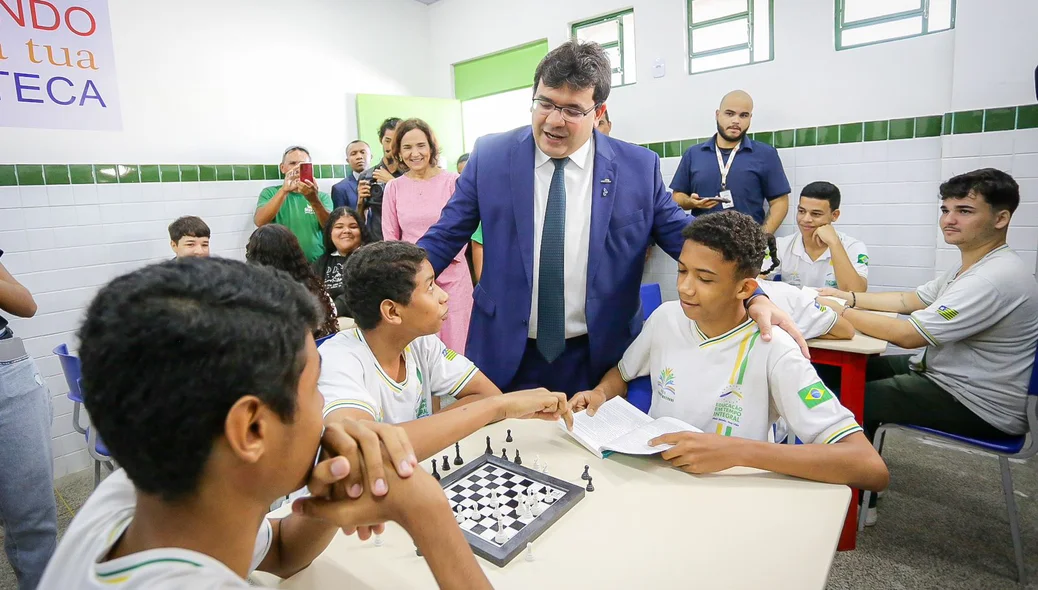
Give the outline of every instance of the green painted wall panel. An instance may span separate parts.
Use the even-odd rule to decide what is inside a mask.
[[[455,98],[463,101],[532,86],[536,67],[548,52],[548,40],[541,40],[533,43],[499,52],[494,54],[455,64],[453,68],[454,74]]]
[[[454,170],[453,164],[463,152],[462,119],[460,101],[453,99],[385,95],[357,94],[357,119],[360,138],[370,144],[372,153],[372,162],[376,162],[384,155],[378,136],[378,129],[384,119],[391,117],[397,117],[404,119],[415,117],[425,120],[431,127],[440,145],[441,153],[440,166],[449,170]]]

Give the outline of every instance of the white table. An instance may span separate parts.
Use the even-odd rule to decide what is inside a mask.
[[[521,554],[503,569],[479,559],[494,588],[524,590],[563,589],[765,588],[824,589],[850,498],[849,487],[810,482],[742,467],[710,476],[694,476],[673,469],[658,457],[613,456],[604,460],[595,457],[549,422],[512,420],[486,427],[460,442],[465,462],[477,458],[485,450],[485,436],[490,435],[496,454],[505,446],[511,456],[518,447],[527,467],[538,457],[549,464],[549,474],[578,484],[585,464],[590,465],[595,488],[534,542],[535,562],[526,562]],[[383,547],[340,534],[311,566],[280,585],[284,588],[310,590],[436,588],[435,581],[423,558],[416,557],[414,543],[399,526],[388,522]],[[512,429],[514,443],[504,443],[506,429]],[[452,448],[437,454],[455,456]]]

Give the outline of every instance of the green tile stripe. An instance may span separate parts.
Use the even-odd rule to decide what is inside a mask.
[[[0,186],[31,186],[54,185],[152,183],[213,181],[278,180],[282,178],[278,165],[245,165],[148,164],[0,164]],[[341,179],[345,177],[345,166],[338,164],[314,164],[315,179]],[[671,142],[677,147],[681,142]]]
[[[754,132],[747,135],[752,139],[778,148],[783,148],[933,137],[945,135],[1003,131],[1038,128],[1038,104],[1025,105],[953,112],[937,115],[847,123],[771,131]],[[662,158],[679,156],[693,146],[711,139],[705,137],[640,144],[656,153]],[[0,183],[3,177],[0,173]]]

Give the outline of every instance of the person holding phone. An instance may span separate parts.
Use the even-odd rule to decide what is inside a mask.
[[[752,99],[745,91],[735,90],[724,96],[715,115],[717,132],[712,138],[685,151],[670,186],[673,192],[672,198],[678,206],[696,215],[733,208],[749,215],[764,227],[765,232],[773,235],[787,214],[790,186],[776,149],[765,143],[755,141],[746,136],[751,124],[753,105]],[[766,200],[769,206],[766,219],[764,204]]]
[[[57,543],[57,523],[55,499],[52,491],[53,469],[51,446],[52,411],[50,393],[34,360],[29,356],[21,339],[15,336],[4,316],[0,314],[0,474],[0,521],[4,526],[4,549],[18,581],[18,587],[23,590],[36,588]],[[0,262],[0,312],[21,317],[32,317],[38,310],[31,293],[12,276]]]
[[[292,146],[284,151],[280,167],[284,180],[283,185],[267,187],[260,193],[254,218],[255,225],[259,227],[271,223],[275,223],[286,226],[298,239],[308,261],[312,263],[324,253],[323,236],[323,226],[333,208],[331,196],[319,190],[313,175],[313,166],[308,150],[301,146]]]

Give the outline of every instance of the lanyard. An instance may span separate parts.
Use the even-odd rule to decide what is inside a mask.
[[[715,140],[715,151],[720,172],[721,178],[721,186],[722,190],[727,190],[727,178],[737,152],[741,146],[741,142],[732,149],[726,165],[724,162],[720,148],[717,146]]]

